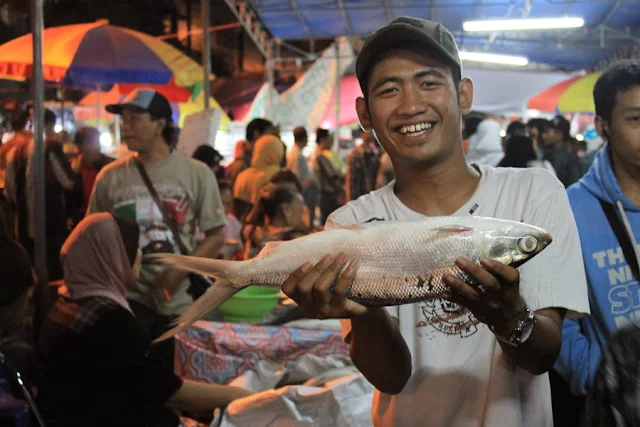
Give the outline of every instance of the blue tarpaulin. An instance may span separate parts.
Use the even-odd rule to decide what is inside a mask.
[[[488,19],[519,18],[526,14],[530,18],[573,16],[582,17],[585,21],[585,27],[581,29],[498,33],[489,50],[493,53],[525,55],[531,61],[572,70],[590,67],[612,56],[619,47],[637,46],[640,39],[640,0],[530,0],[531,9],[526,13],[524,0],[287,0],[251,0],[254,8],[267,28],[274,36],[285,40],[329,38],[346,35],[365,36],[384,25],[391,19],[401,16],[412,16],[441,22],[454,33],[461,48],[469,50],[484,50],[489,37],[488,33],[467,33],[462,31],[462,22],[473,19]],[[603,47],[600,28],[603,24],[606,28]],[[340,11],[343,4],[344,14]]]

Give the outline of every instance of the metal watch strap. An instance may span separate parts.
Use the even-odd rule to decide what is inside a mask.
[[[502,335],[496,331],[493,327],[489,325],[490,330],[492,331],[498,340],[511,346],[518,347],[524,343],[530,336],[536,321],[534,313],[524,304],[524,310],[525,312],[522,318],[519,320],[515,329],[508,337]],[[526,326],[530,326],[527,331],[527,335],[523,336]]]

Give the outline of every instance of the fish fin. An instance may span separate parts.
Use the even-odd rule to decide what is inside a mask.
[[[444,226],[440,227],[439,227],[433,230],[439,233],[461,233],[470,231],[474,230],[470,227],[452,224]]]
[[[173,254],[158,253],[143,256],[143,262],[158,260],[163,264],[185,271],[196,273],[213,278],[218,279],[222,278],[227,270],[243,261],[234,261],[214,259],[198,257]]]
[[[154,340],[153,343],[163,341],[185,330],[196,321],[200,319],[206,314],[226,301],[243,288],[234,287],[232,283],[224,279],[220,279],[213,285],[199,298],[190,305],[183,314],[179,316],[177,320],[173,323],[175,326]]]
[[[338,228],[346,230],[362,230],[366,228],[362,226],[357,224],[350,224],[352,225],[347,225],[338,227]]]
[[[283,242],[280,241],[269,241],[271,242],[266,242],[264,246],[261,250],[258,255],[263,256],[267,254],[273,250]]]

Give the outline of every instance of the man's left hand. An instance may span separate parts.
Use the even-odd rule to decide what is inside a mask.
[[[451,274],[446,274],[443,278],[444,283],[451,288],[451,292],[446,293],[444,298],[468,308],[478,320],[491,326],[499,333],[508,334],[515,329],[524,312],[524,301],[519,292],[519,273],[517,269],[493,260],[481,260],[481,266],[467,259],[458,259],[455,264],[472,279],[468,282]]]

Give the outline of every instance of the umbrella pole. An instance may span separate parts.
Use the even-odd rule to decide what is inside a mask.
[[[339,152],[340,130],[340,85],[341,81],[340,66],[340,47],[337,38],[335,42],[336,65],[335,98],[335,121],[334,144],[334,151]]]
[[[204,73],[203,83],[204,97],[204,109],[207,110],[210,108],[209,101],[211,94],[211,84],[210,80],[211,66],[211,33],[209,29],[210,25],[210,15],[209,0],[201,0],[202,26],[203,30],[204,44],[202,59],[202,65]]]
[[[36,302],[34,323],[33,327],[34,337],[39,333],[39,329],[46,314],[42,305],[43,301],[44,291],[48,281],[46,243],[45,172],[44,103],[43,55],[42,49],[44,25],[43,8],[43,0],[31,0],[32,36],[33,43],[32,94],[34,111],[33,116],[33,127],[34,149],[33,155],[34,181],[34,205],[32,214],[35,218],[34,255],[34,262],[38,277],[38,284],[35,297]]]
[[[97,88],[96,95],[97,93],[96,112],[96,127],[99,131],[100,127],[100,123],[101,103],[101,84],[99,83],[97,84]]]

